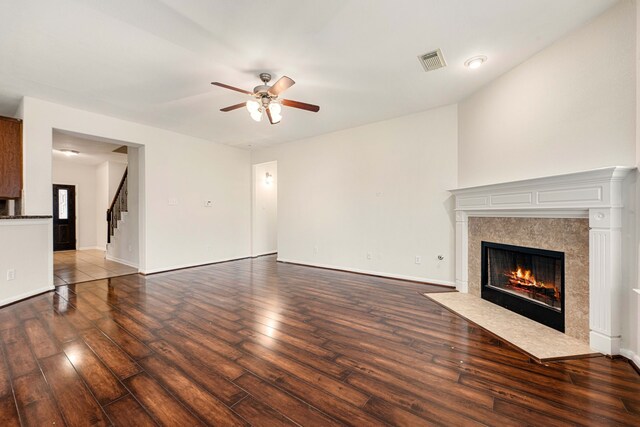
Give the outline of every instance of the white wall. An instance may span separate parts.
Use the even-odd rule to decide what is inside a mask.
[[[267,162],[262,164],[253,165],[253,194],[252,217],[252,255],[257,256],[277,252],[277,187],[278,183],[277,174],[277,162]],[[268,183],[265,181],[267,172],[271,175],[272,182]]]
[[[463,187],[549,175],[615,165],[633,166],[635,162],[636,97],[635,92],[635,24],[636,16],[634,1],[624,0],[590,23],[562,39],[502,76],[459,104],[459,185]],[[484,66],[491,67],[490,61]]]
[[[24,144],[24,213],[30,215],[51,214],[51,146],[53,128],[145,146],[140,195],[142,220],[140,229],[140,268],[144,273],[249,256],[251,223],[250,215],[251,195],[250,152],[168,131],[31,98],[25,96],[21,110],[24,120],[23,138]],[[204,208],[204,200],[214,200],[213,208]],[[176,201],[178,205],[170,205],[169,201]]]
[[[37,220],[0,220],[0,242],[9,243],[0,245],[0,306],[5,305],[30,296],[53,289],[52,244],[52,219],[39,219]],[[15,279],[7,280],[6,272],[10,269],[15,270]]]
[[[96,168],[92,166],[83,165],[75,163],[71,160],[53,160],[52,165],[52,180],[53,184],[61,184],[74,185],[76,193],[76,249],[96,248],[98,246],[97,239],[96,207],[97,203],[97,196],[96,189],[97,185],[96,176]]]
[[[457,163],[457,108],[453,105],[408,116],[324,135],[253,152],[251,161],[255,164],[277,160],[278,167],[278,258],[282,260],[416,279],[453,285],[454,279],[454,234],[452,197],[446,190],[456,187]],[[420,265],[413,261],[416,255],[423,257]],[[436,260],[439,253],[445,256],[443,263]]]
[[[96,188],[95,186],[96,201],[94,207],[95,211],[94,216],[96,223],[96,238],[97,246],[103,250],[106,248],[107,240],[107,227],[106,214],[109,204],[108,198],[109,190],[109,162],[103,162],[95,167],[96,179]]]
[[[623,324],[623,339],[622,345],[624,349],[623,354],[634,361],[640,369],[640,295],[632,290],[627,289],[627,315]],[[634,182],[629,186],[630,198],[635,202],[629,211],[629,216],[634,216],[635,234],[629,251],[630,265],[630,287],[640,290],[640,275],[639,271],[640,263],[639,259],[640,253],[640,209],[640,173],[636,172]],[[640,7],[640,3],[636,1],[636,84],[636,166],[640,168]]]

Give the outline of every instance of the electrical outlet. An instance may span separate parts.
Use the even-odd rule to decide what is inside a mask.
[[[372,257],[371,253],[367,253],[366,256],[367,259],[370,260],[372,259]]]
[[[206,200],[204,206],[207,207],[212,207],[213,205],[213,201],[209,200]]]
[[[421,264],[422,260],[421,261],[421,256],[417,255],[416,257],[415,255],[415,264]]]
[[[314,246],[314,254],[318,254],[319,251],[318,246]]]
[[[7,269],[7,275],[6,273],[7,280],[15,280],[15,269],[9,269],[8,271]]]

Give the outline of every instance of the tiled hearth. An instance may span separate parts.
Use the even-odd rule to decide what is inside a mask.
[[[456,285],[460,292],[480,295],[480,243],[486,241],[560,251],[565,253],[566,306],[565,311],[566,334],[588,343],[593,349],[608,355],[619,355],[621,334],[621,304],[625,287],[622,282],[622,239],[623,181],[633,168],[612,167],[584,172],[452,190],[456,198]]]

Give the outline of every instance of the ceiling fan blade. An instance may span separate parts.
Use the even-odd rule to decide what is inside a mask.
[[[214,85],[228,89],[242,93],[246,94],[253,95],[253,92],[251,92],[235,87],[218,82],[213,82],[210,84]]]
[[[268,91],[268,94],[272,96],[277,96],[295,84],[295,81],[290,78],[286,76],[283,76],[277,81],[273,85]]]
[[[274,122],[269,108],[266,109],[267,116],[271,124],[272,125],[280,123],[280,121],[276,122]]]
[[[320,107],[316,105],[309,104],[297,101],[282,99],[280,101],[282,105],[286,106],[305,110],[314,112],[318,112],[320,109]]]
[[[242,102],[244,103],[241,103],[223,108],[219,111],[227,112],[235,110],[246,106],[246,102]]]
[[[273,125],[274,123],[269,108],[267,108],[266,111],[269,122]]]

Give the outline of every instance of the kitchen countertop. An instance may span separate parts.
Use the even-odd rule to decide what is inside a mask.
[[[48,219],[53,217],[50,215],[17,215],[15,216],[0,216],[0,220],[14,220],[33,219]]]

